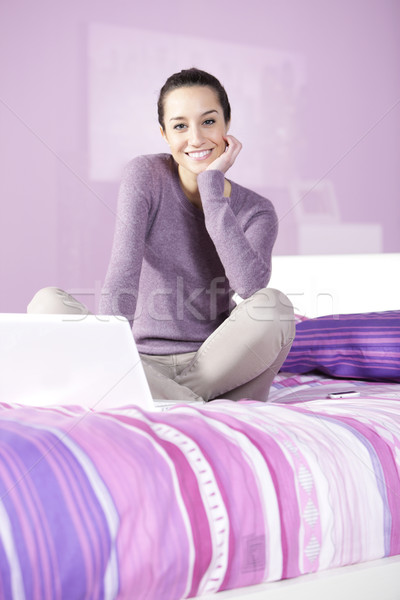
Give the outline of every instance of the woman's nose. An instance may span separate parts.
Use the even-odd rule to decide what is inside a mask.
[[[198,127],[191,127],[189,131],[189,143],[193,146],[199,147],[204,141],[204,136],[203,136],[200,128]]]

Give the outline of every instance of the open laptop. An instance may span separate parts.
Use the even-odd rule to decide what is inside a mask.
[[[130,405],[136,405],[148,410],[154,410],[154,404],[129,322],[123,317],[84,315],[54,315],[3,313],[0,317],[0,401],[35,406],[66,405],[81,405],[96,411]]]

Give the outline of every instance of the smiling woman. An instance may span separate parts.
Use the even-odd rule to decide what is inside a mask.
[[[224,177],[242,150],[240,142],[229,133],[231,110],[225,89],[215,77],[195,67],[172,75],[161,89],[157,106],[161,132],[172,153],[138,156],[127,165],[121,185],[112,254],[102,294],[100,310],[101,314],[124,315],[131,323],[153,397],[157,399],[208,401],[217,398],[266,400],[271,382],[288,354],[294,335],[293,308],[288,298],[278,291],[267,287],[271,273],[271,253],[277,234],[277,216],[270,201]],[[29,307],[30,311],[70,312],[85,309],[62,292],[47,288],[39,293]],[[244,299],[237,307],[232,300],[234,292]]]

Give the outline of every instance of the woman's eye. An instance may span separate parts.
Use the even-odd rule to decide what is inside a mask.
[[[208,120],[204,121],[204,124],[207,125],[211,125],[215,123],[215,120],[213,119],[206,119]]]
[[[174,129],[177,130],[181,130],[185,127],[186,127],[185,125],[181,123],[182,124],[178,124],[174,126]]]

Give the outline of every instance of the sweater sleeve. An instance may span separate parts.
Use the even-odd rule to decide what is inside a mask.
[[[121,315],[127,318],[132,325],[136,309],[139,285],[139,279],[143,260],[147,225],[149,216],[149,200],[142,191],[149,188],[148,181],[146,186],[143,181],[147,171],[146,166],[134,158],[127,166],[123,174],[119,191],[114,237],[110,260],[100,300],[100,314],[115,315]]]
[[[224,268],[231,288],[243,298],[247,298],[260,289],[267,286],[271,275],[271,261],[272,249],[277,237],[278,223],[276,212],[271,202],[249,191],[247,192],[259,201],[252,203],[253,209],[249,212],[244,208],[245,219],[239,219],[230,206],[229,199],[224,196],[224,174],[217,170],[202,172],[198,177],[198,182],[203,208],[207,230],[212,239]],[[238,201],[246,203],[246,194]]]

